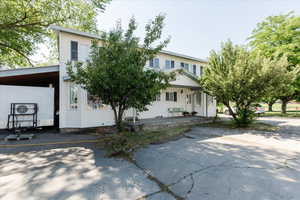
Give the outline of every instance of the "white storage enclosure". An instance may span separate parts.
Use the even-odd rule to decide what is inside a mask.
[[[11,109],[11,103],[32,103],[37,104],[37,127],[46,126],[54,126],[54,88],[40,87],[16,86],[0,85],[0,129],[4,129],[7,128],[8,118],[9,113],[10,115]],[[28,109],[24,108],[22,112],[26,112]],[[27,123],[25,119],[23,123]]]

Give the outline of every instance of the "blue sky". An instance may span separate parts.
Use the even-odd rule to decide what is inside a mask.
[[[105,12],[99,15],[98,21],[99,28],[103,30],[110,30],[115,24],[116,20],[121,19],[124,27],[126,26],[130,17],[134,15],[139,25],[137,35],[142,37],[144,34],[144,27],[146,23],[160,13],[165,13],[167,18],[165,22],[164,37],[171,35],[171,42],[166,49],[177,52],[186,54],[197,57],[204,58],[208,56],[211,49],[218,49],[221,42],[230,38],[234,43],[241,44],[245,44],[247,39],[258,22],[271,15],[283,14],[293,10],[298,16],[300,12],[300,0],[112,0]]]

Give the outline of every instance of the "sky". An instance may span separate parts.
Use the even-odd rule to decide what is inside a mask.
[[[144,36],[144,28],[147,22],[152,19],[157,15],[161,13],[166,14],[165,27],[163,31],[163,37],[171,36],[171,41],[165,50],[173,51],[196,57],[203,58],[207,58],[211,49],[218,50],[222,41],[230,39],[237,44],[246,44],[249,36],[258,23],[270,15],[275,15],[284,14],[290,11],[294,11],[298,16],[300,13],[300,0],[113,0],[107,7],[104,13],[101,13],[98,18],[98,25],[101,30],[109,30],[115,26],[117,20],[121,19],[123,27],[126,27],[130,18],[134,16],[139,26],[136,35],[142,37]]]
[[[171,41],[165,49],[171,51],[187,55],[204,59],[208,58],[210,50],[219,50],[221,43],[229,39],[236,44],[247,44],[247,39],[257,24],[262,21],[267,17],[273,15],[285,14],[293,10],[296,15],[300,15],[300,0],[111,0],[103,13],[100,13],[97,19],[98,23],[98,29],[107,31],[113,28],[118,20],[121,20],[123,27],[126,28],[131,17],[134,16],[139,26],[136,35],[142,38],[145,34],[144,29],[147,23],[161,13],[166,15],[165,26],[163,32],[163,38],[171,37]],[[40,50],[30,58],[36,63],[43,63],[47,61],[47,55],[50,53],[46,46],[41,45]]]

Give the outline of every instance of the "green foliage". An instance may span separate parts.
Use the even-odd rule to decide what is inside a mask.
[[[0,3],[0,65],[5,65],[13,67],[17,65],[21,65],[32,64],[29,58],[36,50],[38,44],[44,41],[46,36],[49,36],[48,26],[52,24],[62,25],[69,27],[79,28],[80,30],[87,31],[85,30],[96,32],[96,17],[97,11],[104,9],[104,6],[109,0],[95,0],[91,1],[85,0],[21,0],[14,1],[10,0],[2,0]]]
[[[268,17],[262,22],[257,25],[257,28],[253,32],[250,38],[250,44],[252,47],[255,54],[263,55],[264,57],[272,59],[277,60],[286,55],[289,65],[286,67],[290,70],[299,69],[300,57],[300,50],[299,46],[300,42],[300,16],[296,16],[291,12],[284,15],[272,16]],[[270,99],[279,98],[283,102],[283,106],[282,113],[286,112],[286,103],[291,100],[296,98],[300,98],[300,76],[293,83],[287,82],[289,83],[285,85],[284,90],[277,91],[276,94],[274,93],[269,96]]]
[[[287,13],[289,14],[268,17],[262,22],[258,24],[256,30],[255,28],[250,38],[250,44],[254,49],[257,52],[264,55],[265,57],[272,58],[280,57],[284,55],[288,57],[289,63],[294,66],[300,63],[300,51],[299,47],[300,39],[300,16],[294,16],[293,13]]]
[[[158,45],[153,48],[153,43],[160,39],[162,31],[164,16],[157,16],[155,20],[146,25],[146,36],[142,46],[139,46],[140,38],[133,36],[137,26],[134,18],[132,18],[126,31],[122,29],[120,23],[117,24],[116,28],[108,33],[102,33],[100,41],[94,41],[91,50],[90,59],[86,64],[80,63],[76,63],[74,68],[70,65],[68,68],[68,72],[72,80],[81,85],[91,94],[101,98],[104,104],[110,105],[114,112],[116,124],[119,130],[122,128],[122,120],[124,111],[130,108],[134,108],[138,111],[146,111],[146,106],[151,103],[156,95],[159,94],[160,90],[164,89],[169,85],[169,81],[173,78],[174,74],[167,74],[153,70],[145,70],[146,61],[153,58],[161,49],[167,45],[169,39],[163,41]],[[103,43],[100,47],[98,42]]]
[[[282,84],[281,79],[283,75],[287,74],[287,70],[273,61],[259,57],[253,57],[247,49],[243,47],[234,45],[229,41],[223,44],[220,52],[212,51],[209,58],[208,65],[203,77],[200,81],[203,88],[207,93],[217,98],[217,101],[224,104],[228,108],[230,113],[238,126],[246,126],[252,122],[254,115],[253,108],[265,95],[272,88],[278,87]],[[230,103],[233,103],[236,108],[236,112],[231,108]]]

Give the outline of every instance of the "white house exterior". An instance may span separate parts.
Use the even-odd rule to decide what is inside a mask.
[[[98,99],[95,99],[91,96],[83,89],[69,81],[66,69],[66,63],[72,60],[85,61],[89,55],[89,50],[92,40],[98,38],[98,36],[70,29],[55,26],[51,28],[56,31],[58,37],[59,65],[52,69],[57,73],[58,83],[56,87],[56,113],[59,109],[59,128],[63,129],[68,128],[84,128],[114,125],[114,117],[112,109],[107,105],[100,104]],[[199,84],[196,80],[200,76],[206,64],[205,60],[200,59],[167,51],[161,51],[154,60],[147,62],[145,68],[155,68],[156,70],[169,71],[184,69],[185,73],[177,73],[176,80],[172,82],[170,87],[160,93],[156,100],[152,104],[148,106],[148,111],[137,113],[131,108],[125,113],[125,117],[132,117],[137,115],[140,119],[160,117],[165,117],[182,116],[182,111],[193,112],[197,112],[196,116],[211,117],[216,116],[216,101],[211,97],[202,92]],[[9,73],[12,78],[22,75],[16,73],[13,70]],[[1,81],[1,70],[0,72],[0,84],[6,83],[9,77],[2,76],[6,78]]]

